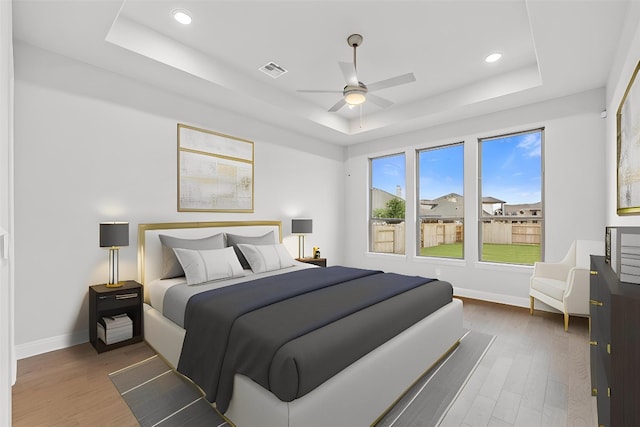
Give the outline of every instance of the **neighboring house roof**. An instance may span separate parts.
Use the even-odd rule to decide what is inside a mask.
[[[421,199],[419,213],[420,217],[433,218],[444,217],[442,218],[461,217],[464,215],[464,197],[456,193],[450,193],[435,199]],[[541,202],[530,204],[513,204],[509,205],[504,201],[491,196],[482,198],[483,205],[491,205],[500,204],[504,210],[506,216],[514,216],[521,215],[534,216],[541,211]],[[493,205],[491,211],[483,209],[484,213],[488,215],[493,215]],[[500,212],[500,209],[496,209],[495,212]]]
[[[535,215],[542,210],[541,206],[541,202],[530,204],[505,204],[504,207],[505,215],[509,216],[509,215],[513,216],[518,215]]]
[[[464,214],[464,197],[456,193],[451,193],[432,200],[425,199],[420,201],[420,206],[419,213],[420,217],[436,218],[441,217],[462,217]]]
[[[482,200],[483,204],[499,204],[506,203],[505,201],[489,196],[485,197],[483,197]]]

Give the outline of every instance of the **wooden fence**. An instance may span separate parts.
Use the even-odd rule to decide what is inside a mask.
[[[431,247],[443,244],[450,244],[464,241],[463,240],[463,225],[456,223],[421,223],[422,231],[422,238],[421,247]]]
[[[493,223],[485,222],[483,225],[483,239],[484,243],[506,244],[540,244],[541,240],[541,224],[537,223]]]
[[[386,253],[405,254],[405,223],[402,222],[397,224],[375,224],[372,226],[371,241],[372,243],[371,252]]]
[[[541,223],[492,223],[486,222],[482,224],[483,239],[484,243],[505,244],[540,244],[541,238]],[[373,224],[371,232],[371,252],[405,254],[405,222],[396,224]],[[421,247],[431,247],[443,244],[451,244],[463,241],[463,225],[455,223],[422,223]]]

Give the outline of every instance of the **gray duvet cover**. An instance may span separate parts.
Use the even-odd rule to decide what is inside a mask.
[[[219,410],[225,412],[232,394],[233,376],[237,373],[246,375],[284,401],[290,401],[304,395],[361,357],[452,300],[452,288],[449,283],[420,277],[343,267],[330,267],[292,272],[253,281],[196,295],[189,300],[185,316],[186,333],[178,370],[189,377],[205,391],[208,400],[216,403]]]

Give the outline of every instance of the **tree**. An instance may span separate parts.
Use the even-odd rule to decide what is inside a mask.
[[[374,209],[373,216],[377,218],[398,218],[405,219],[405,201],[401,199],[397,198],[392,198],[385,204],[385,208]]]

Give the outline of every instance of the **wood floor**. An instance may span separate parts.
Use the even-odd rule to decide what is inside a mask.
[[[138,343],[98,355],[89,343],[80,345],[24,359],[18,361],[18,371],[17,380],[12,392],[12,425],[16,427],[55,426],[116,426],[129,427],[138,426],[136,419],[109,379],[108,374],[151,356],[155,353],[144,343]]]
[[[590,393],[589,366],[588,320],[572,317],[568,333],[563,330],[562,316],[538,311],[531,317],[526,309],[465,299],[464,304],[465,327],[498,336],[444,420],[442,426],[493,426],[541,427],[570,426],[596,427],[595,402]],[[13,426],[138,426],[137,422],[109,379],[107,374],[153,355],[153,351],[143,343],[136,344],[97,355],[91,344],[81,345],[25,359],[18,361],[18,378],[12,392],[13,411]]]
[[[531,317],[526,309],[475,301],[465,300],[464,315],[466,328],[496,335],[496,339],[442,423],[442,427],[475,426],[560,427],[597,427],[596,400],[591,395],[589,351],[589,327],[587,318],[570,317],[569,332],[564,332],[562,315],[537,311]]]

